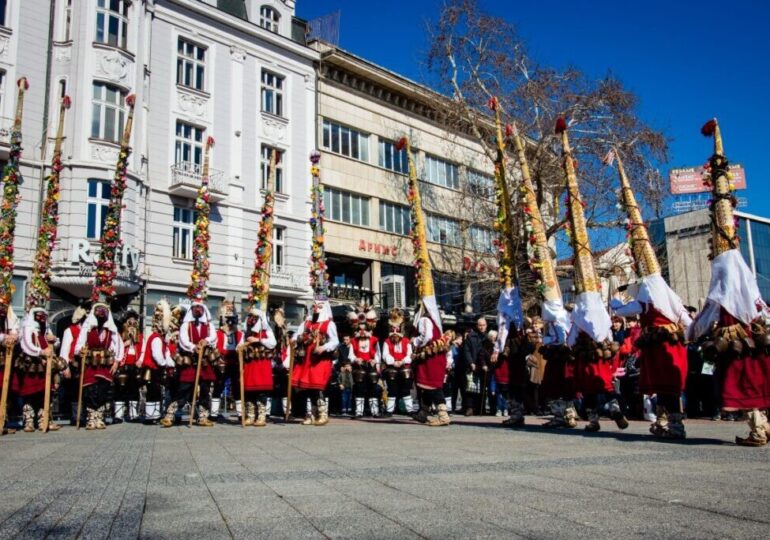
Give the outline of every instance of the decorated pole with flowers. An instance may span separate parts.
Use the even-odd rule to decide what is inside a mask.
[[[27,79],[23,77],[17,81],[17,99],[15,116],[10,138],[10,149],[9,158],[3,174],[3,195],[0,210],[0,303],[10,308],[14,288],[12,282],[14,267],[14,245],[17,211],[17,206],[20,201],[19,186],[21,178],[19,170],[19,163],[22,151],[22,126],[23,106],[25,93],[29,86]]]
[[[90,299],[94,302],[110,302],[115,296],[115,289],[114,282],[117,276],[117,269],[116,258],[118,249],[122,247],[121,232],[121,216],[123,205],[123,198],[127,185],[127,170],[128,158],[131,152],[130,144],[135,102],[135,97],[132,93],[126,99],[129,111],[121,140],[116,168],[111,186],[110,199],[101,236],[101,248],[99,257],[96,263],[95,278]]]
[[[251,276],[251,291],[249,295],[250,310],[253,306],[263,311],[267,309],[272,252],[272,240],[274,217],[274,189],[276,177],[276,167],[279,156],[277,151],[271,150],[268,176],[261,213],[261,219],[258,232],[257,244],[255,250],[255,258],[254,269]]]
[[[17,206],[20,200],[19,189],[20,176],[19,171],[19,162],[22,150],[22,135],[21,131],[24,95],[29,86],[26,78],[22,77],[17,81],[17,100],[15,117],[10,139],[10,149],[9,158],[3,174],[3,194],[0,206],[0,303],[8,312],[5,317],[11,318],[12,300],[14,289],[12,282],[14,268],[13,247],[15,236]],[[14,345],[10,340],[5,343],[3,378],[3,383],[0,395],[0,431],[3,435],[8,432],[5,428],[7,398],[10,384],[11,364]]]
[[[201,183],[195,203],[196,215],[193,244],[193,264],[187,294],[190,299],[206,300],[208,291],[209,267],[209,249],[210,235],[209,231],[210,211],[209,173],[210,151],[215,142],[213,137],[209,136],[206,141],[204,152],[204,158]]]
[[[724,154],[723,143],[720,129],[716,119],[712,119],[705,124],[701,130],[704,136],[714,138],[714,152],[706,166],[704,176],[704,183],[711,188],[712,195],[711,206],[712,219],[711,224],[711,255],[712,259],[729,250],[739,248],[739,238],[736,232],[734,209],[737,205],[737,200],[734,194],[735,188],[729,168],[729,163]]]
[[[316,150],[310,154],[312,183],[311,188],[311,214],[310,225],[312,233],[311,254],[310,282],[315,298],[325,300],[328,296],[329,285],[325,252],[324,223],[325,209],[324,205],[323,188],[320,178],[320,169],[318,165],[321,157],[320,153]]]
[[[51,260],[58,233],[60,189],[60,173],[63,168],[61,159],[65,112],[70,107],[71,103],[69,96],[64,96],[60,103],[59,120],[54,147],[50,173],[46,179],[46,195],[43,206],[31,279],[26,301],[26,310],[38,307],[45,308],[50,298]]]

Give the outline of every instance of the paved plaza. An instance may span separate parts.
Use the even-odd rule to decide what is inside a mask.
[[[746,430],[743,423],[694,421],[688,424],[690,438],[684,443],[652,441],[645,423],[635,422],[623,433],[607,421],[601,433],[586,435],[580,430],[554,432],[533,426],[515,431],[499,427],[499,418],[461,418],[449,428],[430,428],[398,420],[358,421],[335,419],[324,428],[285,424],[243,429],[235,426],[161,428],[138,425],[118,425],[101,432],[77,432],[71,427],[48,435],[19,433],[0,439],[0,538],[438,538],[755,538],[766,537],[770,520],[770,448],[738,448],[729,441]]]

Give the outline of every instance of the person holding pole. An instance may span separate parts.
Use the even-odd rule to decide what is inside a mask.
[[[40,431],[57,431],[59,426],[51,422],[50,399],[52,368],[54,363],[58,364],[54,352],[55,337],[47,326],[47,312],[42,308],[33,308],[27,313],[22,324],[22,334],[20,344],[20,353],[16,359],[12,388],[23,400],[23,432],[35,432],[35,418],[37,415],[37,424]]]
[[[264,427],[267,422],[267,406],[269,397],[273,389],[273,360],[277,343],[275,336],[264,312],[253,306],[247,315],[244,342],[239,348],[239,353],[243,359],[243,379],[244,398],[246,406],[246,417],[244,425],[249,426]]]

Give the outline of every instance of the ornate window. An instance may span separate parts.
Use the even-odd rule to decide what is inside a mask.
[[[126,92],[118,87],[106,83],[94,82],[93,87],[91,137],[118,143],[121,138],[124,124]]]
[[[261,145],[261,161],[260,165],[261,173],[261,182],[260,186],[263,190],[267,188],[267,183],[269,170],[270,156],[272,150],[277,150],[276,173],[274,191],[278,193],[283,193],[283,165],[285,152],[267,145]]]
[[[206,48],[183,38],[179,37],[178,41],[177,74],[177,84],[198,90],[203,91],[205,87],[205,62]]]
[[[272,265],[278,272],[284,265],[284,249],[285,227],[278,226],[274,226],[273,231]]]
[[[283,116],[283,101],[284,77],[277,75],[266,70],[262,70],[261,81],[261,103],[262,111],[278,116]]]
[[[190,172],[199,172],[202,165],[203,145],[205,129],[180,121],[176,121],[175,148],[175,165],[183,165],[189,168]]]
[[[87,204],[87,238],[99,240],[103,230],[110,198],[110,193],[111,187],[109,182],[96,179],[88,179]]]
[[[130,0],[97,0],[96,19],[96,41],[102,43],[125,49],[127,48],[127,37],[128,11],[130,4]]]
[[[172,257],[180,259],[192,259],[192,249],[196,214],[195,209],[178,207],[175,206],[173,210],[173,250]]]
[[[280,15],[275,9],[269,6],[260,6],[260,15],[259,26],[273,32],[278,33],[278,26]]]

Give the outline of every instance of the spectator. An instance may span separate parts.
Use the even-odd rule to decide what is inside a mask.
[[[352,411],[351,407],[352,401],[352,389],[353,385],[352,370],[351,363],[346,357],[344,360],[340,360],[338,383],[341,394],[341,409],[342,415],[351,415]],[[347,339],[349,342],[349,337]]]
[[[476,322],[476,326],[475,330],[471,331],[464,343],[463,348],[463,352],[460,356],[462,363],[455,366],[455,373],[456,377],[460,376],[463,380],[457,381],[461,388],[461,396],[462,406],[467,416],[473,415],[474,410],[473,397],[468,395],[468,387],[475,391],[471,394],[480,394],[481,390],[474,382],[481,371],[482,365],[478,363],[483,353],[483,346],[486,340],[487,328],[487,323],[485,318],[481,317]],[[476,397],[476,405],[478,405],[478,395]]]
[[[613,341],[622,344],[624,343],[626,335],[626,330],[623,317],[616,315],[612,317],[612,329]]]
[[[637,315],[625,319],[624,339],[619,350],[620,358],[620,366],[616,375],[618,382],[618,392],[620,396],[620,404],[625,415],[632,418],[641,419],[643,415],[643,399],[639,392],[639,369],[638,360],[640,351],[635,344],[641,335],[641,329]]]
[[[464,334],[461,332],[456,334],[450,345],[450,353],[452,360],[452,367],[448,370],[447,382],[451,385],[449,393],[444,394],[451,397],[451,413],[457,411],[457,401],[458,393],[464,393],[464,386],[461,384],[463,381],[458,382],[460,377],[456,376],[458,371],[457,366],[463,366],[462,356],[463,350]]]

